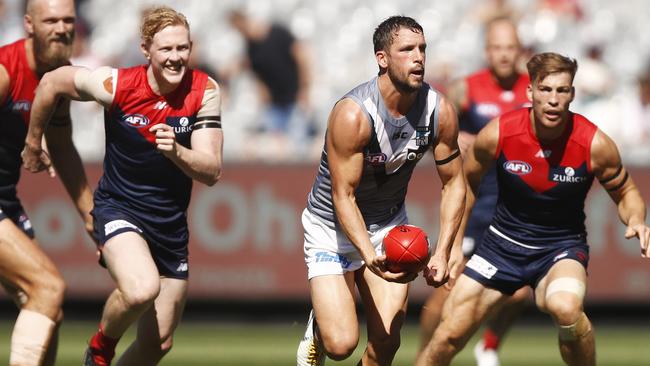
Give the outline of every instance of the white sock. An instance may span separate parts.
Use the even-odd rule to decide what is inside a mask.
[[[23,308],[20,312],[16,320],[11,340],[10,366],[37,366],[41,365],[51,337],[55,327],[55,322],[43,314]]]

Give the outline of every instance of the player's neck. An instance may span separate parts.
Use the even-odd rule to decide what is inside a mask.
[[[534,113],[531,108],[530,116],[532,132],[536,136],[538,141],[542,143],[551,143],[559,139],[563,136],[568,124],[568,115],[562,118],[562,121],[558,125],[550,127],[546,126],[535,118]]]
[[[405,92],[398,89],[391,81],[387,74],[383,74],[378,79],[378,87],[385,106],[390,114],[395,117],[400,117],[406,115],[411,108],[417,97],[418,91],[409,92]]]

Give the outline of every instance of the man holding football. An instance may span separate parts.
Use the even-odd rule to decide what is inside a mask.
[[[395,15],[381,23],[374,32],[373,42],[380,75],[355,88],[338,101],[330,114],[324,148],[317,176],[302,217],[304,232],[304,248],[313,308],[305,335],[298,349],[297,365],[323,365],[326,356],[336,360],[343,360],[350,356],[358,343],[359,333],[356,313],[354,288],[357,287],[366,308],[368,332],[368,344],[360,362],[364,365],[390,365],[400,343],[399,332],[404,320],[407,301],[408,283],[416,277],[417,273],[387,271],[386,257],[382,253],[382,238],[394,227],[408,222],[404,205],[408,183],[415,165],[427,151],[432,150],[442,187],[440,215],[440,231],[436,248],[424,272],[428,283],[437,286],[447,282],[449,252],[460,223],[464,207],[465,185],[457,140],[458,128],[456,113],[452,105],[439,93],[423,82],[426,45],[422,28],[414,19]]]

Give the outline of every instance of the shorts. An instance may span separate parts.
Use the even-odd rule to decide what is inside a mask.
[[[554,264],[560,260],[569,259],[576,260],[587,269],[589,258],[589,247],[584,241],[568,241],[555,243],[551,246],[534,249],[521,243],[517,243],[508,238],[498,235],[496,230],[491,226],[484,236],[483,240],[467,263],[463,273],[486,287],[495,289],[510,296],[520,288],[526,286],[536,287],[539,282],[547,273]]]
[[[17,208],[10,211],[5,211],[0,207],[0,221],[6,218],[10,220],[22,231],[31,239],[34,239],[35,237],[34,231],[31,222],[29,218],[22,207]]]
[[[359,253],[343,232],[329,226],[319,218],[305,209],[301,218],[304,230],[304,256],[308,271],[308,279],[318,276],[327,275],[341,275],[347,272],[353,272],[365,265]],[[371,225],[367,230],[377,255],[384,255],[383,238],[395,226],[408,223],[404,206],[396,215],[385,223],[378,225]]]
[[[121,233],[130,232],[135,232],[142,236],[147,243],[154,261],[161,276],[170,278],[185,279],[189,278],[188,257],[188,247],[189,235],[186,222],[178,223],[174,225],[164,225],[165,230],[160,229],[161,224],[153,222],[155,218],[135,215],[127,209],[122,208],[117,205],[96,201],[92,214],[94,221],[93,235],[97,241],[100,250],[107,241]],[[100,263],[104,263],[100,258]]]

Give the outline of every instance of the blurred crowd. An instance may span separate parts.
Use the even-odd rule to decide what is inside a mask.
[[[522,68],[530,54],[545,51],[558,52],[577,59],[579,66],[576,82],[577,93],[572,109],[587,116],[616,141],[627,164],[650,165],[650,25],[645,18],[650,12],[650,2],[643,0],[612,1],[606,0],[429,0],[355,0],[308,1],[304,0],[230,0],[210,1],[188,0],[78,0],[78,28],[73,63],[93,68],[102,65],[125,67],[146,62],[138,47],[140,17],[151,6],[165,4],[183,12],[190,20],[193,42],[193,66],[210,73],[224,90],[223,121],[226,139],[224,157],[228,162],[313,163],[320,155],[328,112],[339,97],[377,72],[371,37],[376,25],[391,14],[411,15],[422,24],[427,38],[427,81],[442,91],[455,79],[465,76],[483,65],[483,25],[492,18],[506,16],[515,20],[526,52],[522,60]],[[74,139],[85,162],[99,162],[103,156],[103,115],[95,103],[75,103],[73,107]],[[23,0],[0,0],[0,44],[6,44],[23,36]]]

